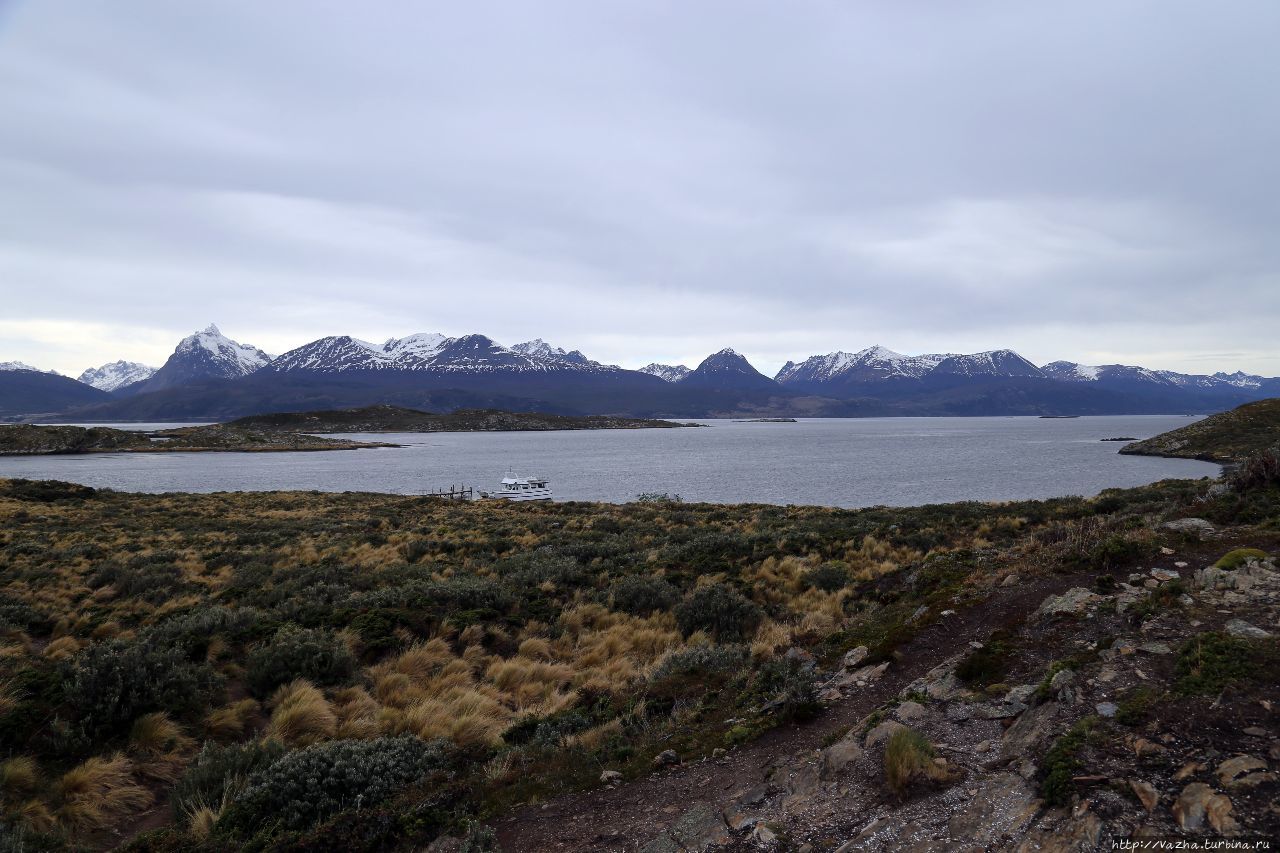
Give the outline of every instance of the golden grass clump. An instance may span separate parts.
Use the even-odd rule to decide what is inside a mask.
[[[377,737],[381,732],[380,713],[382,709],[376,700],[362,687],[350,687],[336,691],[332,699],[332,703],[337,720],[336,736],[340,738],[368,738]]]
[[[251,698],[245,698],[227,706],[213,710],[204,719],[204,729],[209,736],[221,740],[242,738],[260,709],[259,703]]]
[[[752,657],[758,661],[768,660],[774,657],[779,650],[791,645],[792,631],[789,626],[774,621],[767,618],[758,628],[750,647]]]
[[[180,727],[163,713],[151,713],[138,718],[133,724],[129,740],[129,752],[134,756],[136,773],[149,779],[170,783],[176,782],[189,761],[195,742],[185,735]]]
[[[40,776],[38,764],[32,757],[19,755],[11,758],[0,764],[0,793],[5,803],[12,803],[34,794],[40,786]]]
[[[271,699],[273,710],[268,729],[269,735],[291,746],[304,746],[331,738],[336,734],[337,718],[332,707],[318,688],[305,679],[299,679],[279,688]]]
[[[68,660],[76,655],[81,650],[81,644],[75,637],[65,635],[52,640],[43,651],[43,656],[54,661]]]
[[[53,795],[57,805],[52,814],[59,826],[73,834],[82,834],[117,825],[125,818],[152,805],[154,798],[151,792],[133,778],[133,764],[120,752],[109,758],[92,757],[68,771],[54,784]]]
[[[390,719],[393,734],[409,732],[428,740],[440,737],[447,738],[461,746],[491,746],[500,743],[502,734],[509,726],[514,715],[496,698],[475,688],[453,688],[440,695],[421,700]]]
[[[896,796],[902,797],[913,782],[924,780],[941,781],[948,777],[945,767],[935,761],[936,753],[933,747],[924,736],[909,728],[902,728],[893,733],[886,745],[883,759],[886,782]]]

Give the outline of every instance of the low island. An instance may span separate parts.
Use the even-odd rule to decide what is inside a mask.
[[[440,414],[389,405],[375,405],[351,409],[279,413],[249,416],[229,422],[227,427],[268,432],[313,433],[446,432],[533,431],[668,428],[699,427],[697,423],[682,423],[666,420],[600,415],[574,416],[537,413],[511,412],[493,409],[461,409],[450,413]]]
[[[567,416],[536,413],[515,413],[497,410],[461,410],[444,415],[385,405],[354,409],[254,415],[222,424],[183,427],[151,431],[57,425],[0,425],[0,455],[46,455],[100,453],[211,452],[287,452],[345,450],[400,446],[393,443],[348,440],[319,435],[337,433],[476,432],[669,428],[701,425],[659,420],[606,416]]]

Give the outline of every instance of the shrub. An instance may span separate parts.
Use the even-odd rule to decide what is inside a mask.
[[[736,671],[745,665],[748,655],[746,647],[739,645],[699,645],[671,653],[662,659],[651,675],[651,681],[659,681],[674,677],[699,676]]]
[[[253,773],[266,767],[284,755],[284,746],[275,741],[259,742],[251,741],[247,743],[224,746],[207,743],[172,790],[171,797],[174,814],[187,821],[200,810],[207,808],[217,813],[238,794]]]
[[[610,592],[613,608],[619,611],[638,616],[646,616],[655,611],[668,611],[681,599],[678,590],[662,578],[633,575],[624,578],[612,585]]]
[[[1276,680],[1280,666],[1280,658],[1275,640],[1251,640],[1217,632],[1205,632],[1190,638],[1180,649],[1175,671],[1174,691],[1183,695],[1216,695],[1229,685],[1242,682]]]
[[[257,833],[260,829],[274,827],[285,830],[304,830],[345,810],[368,808],[380,803],[444,765],[445,752],[439,743],[429,744],[413,736],[357,741],[346,740],[319,744],[288,753],[268,766],[255,772],[218,823],[218,827],[242,834]]]
[[[1280,485],[1280,446],[1257,452],[1247,458],[1227,474],[1227,483],[1234,490],[1241,493]]]
[[[902,797],[913,782],[921,780],[944,780],[947,776],[946,771],[935,763],[936,751],[923,735],[909,728],[903,728],[893,732],[886,745],[883,762],[886,782],[896,796]]]
[[[158,647],[152,644],[111,640],[90,646],[64,666],[63,691],[72,712],[70,717],[76,729],[85,737],[95,740],[114,734],[143,714],[155,711],[163,711],[176,716],[188,714],[203,706],[209,696],[220,684],[220,678],[208,665],[191,663],[181,649]]]
[[[143,632],[144,639],[155,645],[180,647],[191,658],[204,658],[211,641],[216,635],[240,642],[250,636],[262,619],[261,613],[253,608],[231,608],[220,606],[212,606],[170,617]]]
[[[1096,570],[1109,570],[1132,565],[1143,559],[1153,555],[1155,546],[1151,541],[1133,538],[1116,532],[1097,544],[1089,553],[1089,562]]]
[[[1145,685],[1140,685],[1129,692],[1119,701],[1115,720],[1122,725],[1131,726],[1137,726],[1147,721],[1152,715],[1162,695],[1160,691]]]
[[[1006,630],[999,630],[992,633],[982,647],[971,651],[956,667],[956,677],[967,684],[983,686],[999,682],[1007,672],[1014,650],[1012,635]]]
[[[695,590],[691,595],[675,607],[675,614],[678,626],[686,637],[698,630],[706,631],[719,642],[741,642],[753,636],[762,619],[763,613],[759,606],[747,599],[732,587],[722,584],[713,584]]]
[[[1052,745],[1045,757],[1043,765],[1043,776],[1040,788],[1041,795],[1047,805],[1055,806],[1065,804],[1074,790],[1073,778],[1082,764],[1078,755],[1088,741],[1096,719],[1092,717],[1086,717],[1078,722]]]
[[[847,565],[841,561],[825,563],[807,573],[804,577],[804,581],[808,586],[815,587],[826,592],[834,592],[847,586],[850,580],[850,575]]]
[[[317,684],[332,685],[346,683],[355,672],[357,661],[347,645],[331,631],[323,629],[307,629],[288,624],[277,631],[271,640],[254,648],[248,656],[247,682],[251,690],[258,696],[265,696],[279,686],[299,678],[304,678]]]
[[[1250,560],[1262,561],[1268,559],[1266,552],[1253,548],[1240,548],[1228,552],[1215,563],[1215,567],[1224,570],[1236,570]]]
[[[814,667],[794,660],[776,659],[765,663],[755,675],[748,692],[751,697],[765,700],[762,710],[773,712],[779,720],[806,719],[813,716],[820,708],[817,698],[817,680]]]

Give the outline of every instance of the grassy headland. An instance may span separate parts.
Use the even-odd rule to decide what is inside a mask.
[[[1119,452],[1125,454],[1197,459],[1225,464],[1237,463],[1252,454],[1280,445],[1280,398],[1245,404],[1232,410],[1215,414],[1181,428],[1123,447]]]

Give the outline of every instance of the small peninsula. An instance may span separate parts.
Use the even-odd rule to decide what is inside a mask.
[[[398,446],[390,443],[359,442],[292,433],[255,431],[223,425],[193,426],[151,432],[100,427],[22,424],[18,425],[0,425],[0,456],[25,455],[56,455],[102,453],[210,452],[270,452],[348,450]]]
[[[1120,454],[1195,459],[1223,464],[1235,464],[1254,453],[1280,445],[1280,397],[1241,405],[1228,411],[1215,414],[1185,426],[1121,448]]]

